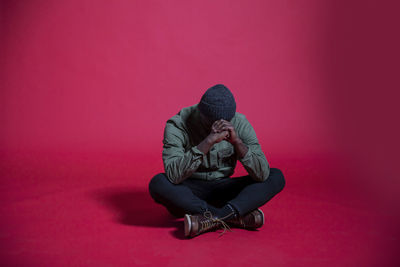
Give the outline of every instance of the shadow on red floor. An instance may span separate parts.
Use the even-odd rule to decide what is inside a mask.
[[[115,214],[115,222],[125,225],[146,227],[167,228],[176,228],[176,230],[172,232],[173,236],[179,239],[184,239],[183,224],[182,219],[176,218],[168,213],[160,212],[155,212],[155,210],[159,210],[156,203],[149,197],[149,193],[145,189],[147,188],[130,188],[123,187],[119,188],[108,188],[94,192],[92,195],[96,200],[110,210],[111,213]]]

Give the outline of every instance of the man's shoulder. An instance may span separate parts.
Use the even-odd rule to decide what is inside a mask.
[[[232,118],[231,122],[234,126],[238,126],[244,123],[244,122],[248,122],[247,118],[243,113],[235,112],[235,116]]]
[[[238,119],[239,120],[247,120],[246,116],[244,114],[237,112],[235,112],[235,114],[234,118]]]
[[[250,129],[251,132],[251,128],[253,128],[252,124],[249,121],[247,117],[247,116],[242,113],[240,113],[236,112],[234,117],[231,122],[233,125],[236,131],[236,132],[239,136],[243,136],[248,134]]]

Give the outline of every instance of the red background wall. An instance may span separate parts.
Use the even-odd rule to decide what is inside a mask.
[[[268,159],[272,162],[285,162],[285,158],[298,158],[309,157],[330,160],[334,157],[344,171],[334,179],[337,186],[358,185],[352,190],[364,196],[363,200],[392,214],[400,208],[397,194],[399,186],[397,164],[399,147],[398,104],[398,76],[399,48],[397,5],[394,1],[110,1],[5,1],[1,1],[0,86],[0,147],[3,158],[7,160],[27,151],[49,155],[60,153],[127,153],[136,159],[142,154],[155,160],[157,168],[154,173],[162,170],[161,154],[163,130],[166,120],[178,112],[180,108],[197,103],[206,89],[221,82],[231,89],[237,100],[237,111],[245,114],[254,127]],[[320,183],[332,183],[332,177],[320,177]],[[143,183],[151,178],[142,176]]]
[[[159,149],[165,121],[182,107],[197,103],[206,89],[217,83],[222,83],[232,90],[237,99],[239,112],[246,113],[270,152],[299,150],[308,151],[323,151],[334,144],[335,133],[328,113],[330,106],[325,82],[326,64],[325,38],[328,8],[317,1],[298,3],[255,1],[251,4],[240,1],[195,2],[183,1],[172,3],[161,1],[78,2],[74,1],[21,1],[4,3],[5,39],[2,50],[6,59],[3,65],[3,85],[2,146],[8,148],[68,148],[91,149],[95,148],[114,149],[145,149],[150,143],[151,149]]]

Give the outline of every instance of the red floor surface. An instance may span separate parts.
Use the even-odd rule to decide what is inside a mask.
[[[286,188],[262,208],[266,217],[266,225],[257,231],[234,229],[221,237],[214,231],[186,241],[183,235],[183,222],[170,216],[163,207],[153,202],[147,191],[147,182],[162,166],[158,155],[147,155],[145,163],[131,154],[81,153],[66,153],[62,154],[48,153],[21,152],[11,154],[3,152],[1,160],[1,175],[3,179],[0,194],[2,204],[0,210],[2,215],[0,235],[2,264],[8,266],[147,266],[155,265],[178,266],[376,266],[394,266],[399,262],[395,251],[398,246],[398,230],[393,218],[368,207],[349,183],[344,187],[335,180],[337,165],[332,155],[300,155],[270,159],[271,165],[283,169],[287,183]],[[244,173],[241,165],[236,174]]]

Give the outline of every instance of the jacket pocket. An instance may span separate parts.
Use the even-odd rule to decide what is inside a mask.
[[[222,149],[223,150],[218,151],[218,162],[220,167],[223,166],[232,166],[233,155],[234,153],[234,148],[231,146],[227,147]]]

